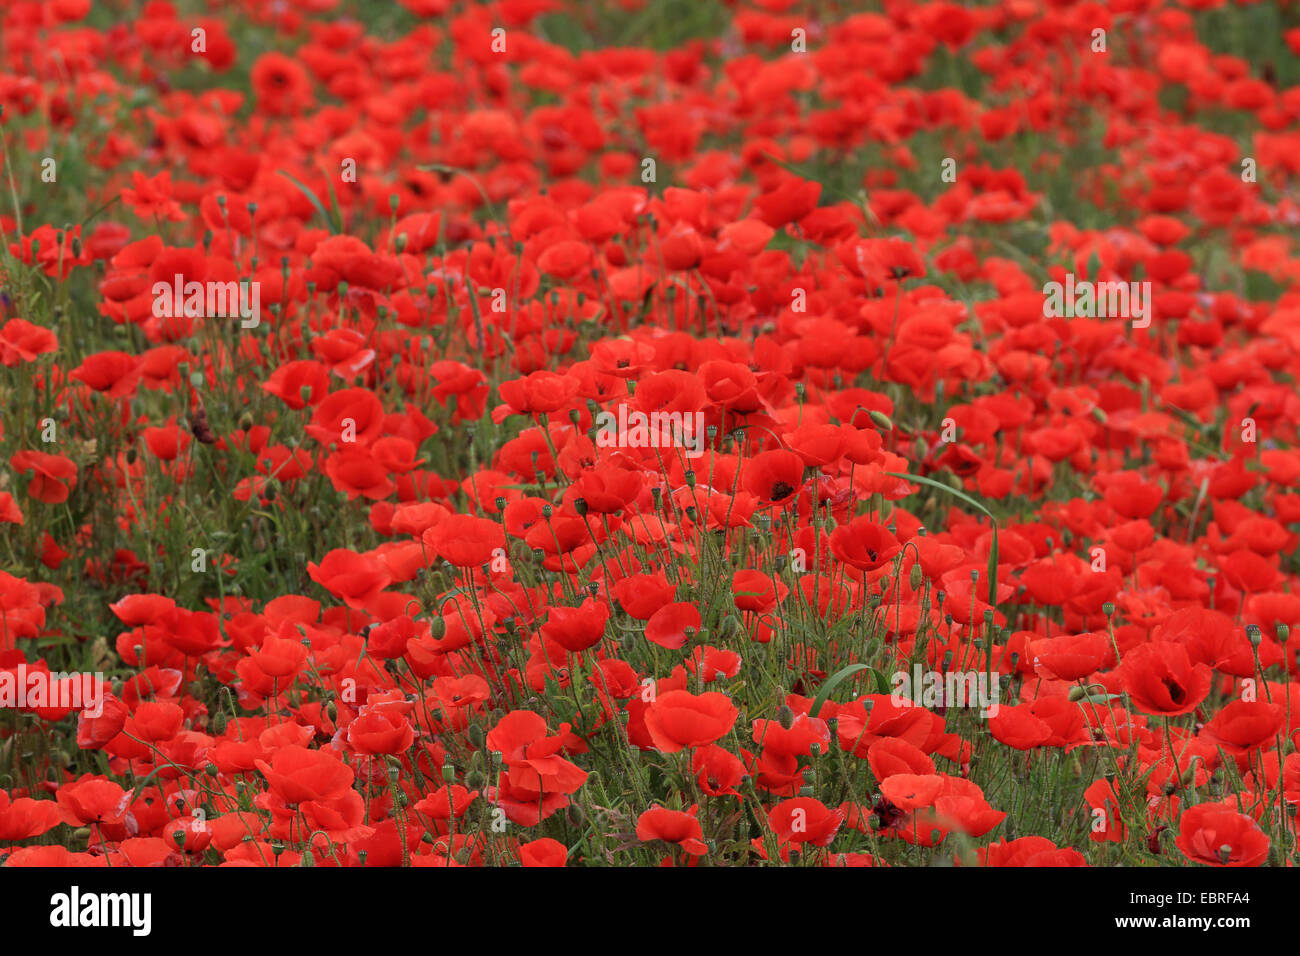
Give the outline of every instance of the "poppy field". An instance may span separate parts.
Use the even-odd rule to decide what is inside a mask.
[[[1226,0],[598,0],[212,0],[10,0],[0,11],[0,867],[1288,867],[1300,856],[1300,3]]]

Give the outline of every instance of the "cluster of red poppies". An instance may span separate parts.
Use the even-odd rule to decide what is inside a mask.
[[[0,688],[21,672],[50,692],[0,709],[0,861],[7,865],[1189,865],[1288,865],[1296,860],[1300,777],[1300,393],[1300,10],[1288,5],[1179,0],[916,2],[497,0],[231,2],[217,18],[182,0],[14,0],[0,14],[0,454]],[[95,701],[58,698],[84,672],[105,678]],[[1054,310],[1052,288],[1097,294]]]

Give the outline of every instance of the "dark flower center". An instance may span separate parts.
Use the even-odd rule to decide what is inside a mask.
[[[1179,704],[1184,700],[1185,693],[1182,687],[1176,682],[1168,677],[1163,677],[1162,682],[1168,690],[1171,699],[1174,703]]]

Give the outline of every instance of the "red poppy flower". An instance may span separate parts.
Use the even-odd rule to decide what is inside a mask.
[[[663,606],[652,614],[645,626],[645,638],[653,643],[671,650],[679,649],[695,634],[699,632],[702,624],[701,615],[694,604],[687,602],[679,602]]]
[[[392,580],[391,575],[383,563],[371,557],[343,549],[334,549],[327,553],[319,565],[309,561],[307,568],[309,576],[334,596],[343,600],[350,607],[363,611]]]
[[[1037,673],[1048,679],[1074,681],[1086,677],[1105,666],[1112,654],[1107,634],[1092,632],[1035,641],[1030,645]]]
[[[1212,675],[1210,668],[1204,664],[1191,662],[1186,648],[1181,644],[1164,641],[1138,645],[1124,654],[1120,669],[1124,688],[1132,697],[1135,705],[1144,712],[1157,715],[1174,716],[1189,713],[1199,705],[1209,693]]]
[[[725,694],[710,692],[697,696],[683,690],[673,690],[658,695],[645,714],[645,726],[655,747],[666,753],[713,743],[729,732],[734,725],[738,711]]]
[[[459,568],[476,568],[489,564],[498,548],[504,552],[505,544],[504,530],[498,522],[470,515],[452,514],[423,533],[424,544],[434,553]]]
[[[28,494],[39,501],[49,504],[57,504],[67,501],[70,490],[77,482],[77,465],[65,456],[29,450],[24,450],[13,455],[10,460],[11,466],[17,471],[34,473],[27,487]]]
[[[803,484],[804,463],[800,457],[792,452],[781,450],[775,450],[761,453],[745,463],[743,471],[743,488],[764,503],[782,504],[790,500],[798,493]]]
[[[553,642],[571,653],[579,653],[598,644],[604,635],[609,612],[607,605],[589,597],[580,607],[554,607],[550,609],[548,619],[541,629],[542,636],[547,640]]]
[[[518,856],[521,865],[525,867],[564,867],[567,863],[568,851],[564,845],[558,841],[551,838],[542,838],[519,845]]]
[[[47,329],[20,318],[12,318],[0,328],[0,364],[12,368],[20,363],[33,362],[39,355],[57,351],[58,341],[54,333]]]
[[[63,822],[64,818],[57,803],[49,800],[36,800],[24,797],[11,800],[7,792],[0,790],[0,842],[12,843],[42,834]]]
[[[708,852],[707,844],[703,840],[702,828],[696,816],[696,808],[692,807],[690,812],[674,811],[658,805],[640,814],[636,827],[637,838],[642,842],[658,840],[677,845],[690,855],[699,856]]]
[[[768,811],[769,822],[781,842],[808,843],[822,847],[829,846],[845,819],[845,811],[839,808],[829,809],[818,800],[806,797],[796,797],[779,802]]]
[[[1204,803],[1187,808],[1180,817],[1176,844],[1189,860],[1216,867],[1235,867],[1258,866],[1267,859],[1270,846],[1269,839],[1254,820],[1243,814],[1219,804]]]
[[[898,540],[888,529],[873,521],[869,516],[861,516],[848,523],[836,527],[830,537],[831,551],[836,558],[863,572],[875,570],[892,560],[902,548]]]
[[[131,797],[129,793],[114,781],[100,777],[85,775],[73,782],[63,784],[58,790],[56,796],[63,821],[73,826],[80,826],[88,824],[116,824],[121,822],[127,813]]]
[[[290,744],[275,751],[268,760],[256,760],[255,764],[279,799],[289,804],[298,804],[308,801],[326,801],[340,797],[351,789],[354,778],[352,768],[330,753]]]
[[[1059,848],[1047,838],[1036,836],[1028,836],[1017,839],[1000,841],[978,851],[979,865],[990,867],[1083,867],[1088,865],[1083,855],[1073,848]]]

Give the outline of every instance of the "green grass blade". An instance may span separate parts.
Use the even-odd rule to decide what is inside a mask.
[[[339,225],[330,215],[320,200],[310,188],[283,170],[277,170],[278,174],[288,179],[305,195],[320,214],[332,233],[338,235],[341,231]]]
[[[988,605],[997,608],[997,568],[999,555],[998,526],[997,520],[990,510],[977,500],[964,492],[929,478],[903,473],[885,472],[890,476],[926,485],[951,494],[974,507],[991,519],[993,534],[993,543],[990,551],[987,574],[988,578]]]
[[[820,688],[810,707],[809,716],[816,717],[832,691],[841,683],[849,677],[864,670],[871,672],[873,676],[879,679],[877,687],[888,684],[881,674],[866,664],[859,663],[846,666],[827,679]]]

